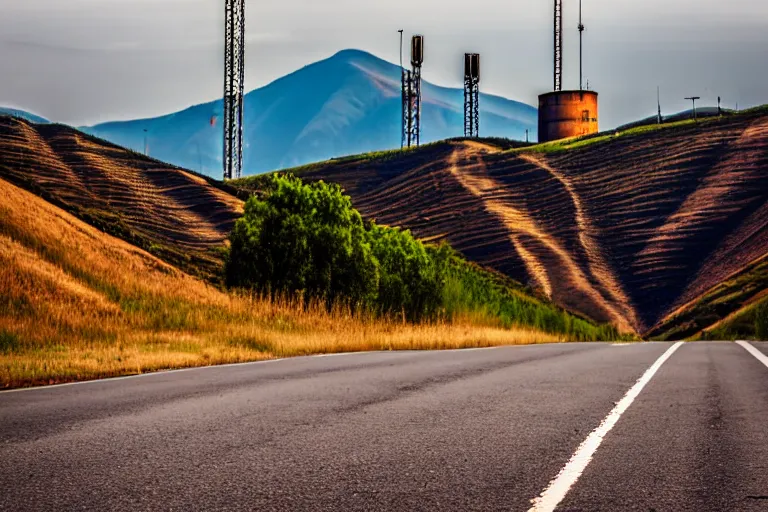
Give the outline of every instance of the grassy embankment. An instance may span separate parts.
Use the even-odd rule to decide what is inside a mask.
[[[721,340],[745,340],[743,339],[763,341],[768,340],[768,297],[764,292],[761,300],[757,301],[745,307],[712,326],[707,330],[701,333],[698,339]]]
[[[764,339],[768,333],[759,333],[757,326],[758,313],[766,314],[764,307],[768,302],[768,258],[763,258],[708,292],[693,303],[685,306],[648,334],[652,339],[661,340],[683,339],[694,340],[713,340]]]
[[[694,126],[699,126],[703,129],[714,124],[731,119],[735,116],[746,117],[755,117],[768,114],[768,105],[763,105],[735,113],[730,112],[722,117],[709,117],[697,120],[687,119],[660,124],[651,124],[633,127],[627,129],[607,131],[594,134],[576,137],[522,147],[508,149],[509,153],[554,153],[582,148],[598,144],[602,144],[659,131],[674,130]]]
[[[367,350],[444,349],[562,341],[581,338],[572,334],[550,333],[499,318],[494,311],[456,311],[452,323],[440,322],[418,325],[354,314],[338,309],[328,313],[321,306],[304,308],[289,300],[271,301],[227,293],[184,273],[140,249],[101,232],[51,204],[0,179],[0,281],[0,387],[16,387],[141,373],[155,370],[248,361],[309,354]],[[577,320],[548,304],[542,303],[538,314],[548,311],[567,324]],[[583,336],[599,335],[599,328],[579,319]]]

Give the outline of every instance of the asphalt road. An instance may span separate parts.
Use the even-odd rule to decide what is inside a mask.
[[[563,495],[554,501],[558,511],[768,511],[768,367],[745,348],[733,343],[651,344],[564,344],[463,351],[370,353],[298,359],[181,371],[0,394],[0,510],[368,510],[530,510],[536,498],[549,491]],[[768,355],[768,344],[751,344]]]

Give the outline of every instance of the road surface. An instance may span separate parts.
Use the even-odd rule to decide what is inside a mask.
[[[0,510],[366,510],[376,510],[767,511],[768,502],[768,344],[702,343],[646,343],[629,345],[563,344],[462,351],[363,353],[180,371],[0,394]]]

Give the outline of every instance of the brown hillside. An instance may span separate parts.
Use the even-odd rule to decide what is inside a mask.
[[[178,168],[156,161],[67,127],[56,125],[36,125],[16,118],[0,116],[0,177],[22,185],[94,224],[126,239],[191,271],[213,272],[221,260],[214,249],[222,245],[234,222],[242,211],[242,202],[216,186],[215,182]]]
[[[344,307],[328,313],[324,303],[307,306],[289,301],[270,301],[227,293],[183,272],[135,246],[100,231],[46,201],[0,178],[0,388],[56,383],[177,368],[321,353],[380,350],[448,349],[556,341],[569,338],[524,327],[506,329],[465,321],[427,325],[403,325],[401,321],[351,315]]]
[[[507,153],[472,141],[437,145],[391,160],[351,160],[302,170],[302,177],[339,182],[347,189],[363,214],[382,223],[409,227],[419,238],[445,239],[469,258],[495,268],[520,281],[533,284],[562,305],[601,321],[609,321],[644,333],[682,305],[687,304],[768,253],[768,114],[750,114],[617,137],[603,137],[566,151],[547,151],[545,147]],[[419,154],[418,166],[407,164]]]
[[[742,286],[755,262],[768,255],[768,117],[764,111],[692,124],[513,151],[475,142],[445,142],[410,151],[358,156],[314,165],[297,170],[303,177],[341,183],[364,215],[382,223],[410,228],[422,239],[446,240],[469,258],[537,288],[568,309],[642,333],[697,332],[740,308],[761,292],[760,286]],[[222,184],[142,156],[62,126],[39,126],[0,116],[0,176],[20,184],[92,223],[188,270],[212,276],[222,263],[218,250],[243,206]],[[251,189],[258,180],[242,180],[237,186]],[[674,325],[678,317],[691,324],[684,328]]]

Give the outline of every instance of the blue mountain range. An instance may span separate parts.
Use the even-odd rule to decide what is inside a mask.
[[[362,51],[344,50],[327,59],[314,63],[247,94],[244,101],[244,174],[256,174],[346,155],[400,147],[400,67]],[[146,133],[150,156],[220,178],[222,157],[221,99],[156,118],[106,123],[80,129],[120,145],[143,152]],[[463,135],[463,91],[423,83],[422,143]],[[536,137],[537,111],[532,106],[483,93],[480,100],[481,118],[481,135],[524,139],[527,128],[533,141]]]
[[[40,116],[18,109],[6,107],[0,107],[0,115],[6,115],[20,118],[34,123],[41,124],[48,124],[50,121]]]
[[[400,67],[359,50],[344,50],[327,59],[314,63],[247,94],[244,100],[244,175],[256,174],[349,155],[400,147],[401,78]],[[222,100],[217,100],[155,118],[103,123],[78,129],[123,146],[143,153],[146,142],[152,157],[217,178],[221,178],[222,160]],[[437,86],[425,81],[422,86],[423,103],[421,142],[425,143],[463,135],[463,90]],[[480,94],[480,136],[524,140],[527,129],[532,141],[537,137],[537,111],[533,106],[492,95]],[[14,115],[36,123],[49,123],[47,119],[16,109],[0,107],[0,114]]]

